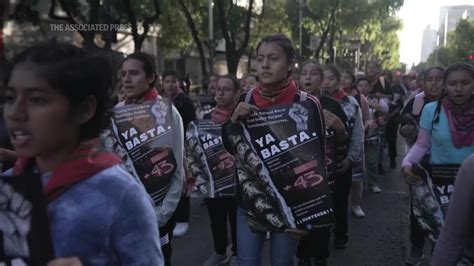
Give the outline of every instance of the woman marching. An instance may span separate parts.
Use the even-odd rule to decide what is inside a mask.
[[[192,101],[180,87],[180,83],[178,73],[169,69],[162,74],[164,97],[170,98],[181,116],[183,123],[183,128],[186,129],[190,122],[196,119],[196,111]],[[190,208],[190,198],[185,194],[181,196],[181,197],[172,219],[176,222],[173,232],[173,237],[180,237],[185,235],[189,228]]]
[[[310,60],[302,64],[300,82],[302,89],[310,93],[318,98],[324,110],[327,129],[326,141],[327,150],[334,149],[333,156],[327,155],[331,160],[336,159],[333,163],[327,165],[331,191],[336,215],[336,228],[341,231],[341,224],[344,228],[344,212],[347,220],[347,197],[350,186],[350,175],[346,176],[351,167],[344,169],[348,166],[341,166],[346,158],[349,136],[346,129],[348,122],[347,116],[338,100],[327,95],[320,87],[324,79],[326,88],[338,87],[337,82],[333,82],[333,74],[330,75],[331,82],[327,81],[324,70],[316,61]],[[311,260],[314,260],[315,265],[327,265],[327,259],[329,255],[330,227],[317,230],[311,231],[308,236],[303,237],[299,242],[297,256],[299,259],[299,265],[314,265]],[[345,246],[347,239],[346,233],[342,232],[343,237],[338,233],[335,241]],[[347,221],[344,229],[347,231]],[[349,188],[346,187],[349,180]],[[344,207],[344,197],[346,202]],[[345,197],[345,191],[348,191]]]
[[[236,213],[237,207],[235,197],[220,197],[218,198],[206,198],[206,205],[208,209],[211,224],[211,228],[214,244],[214,252],[203,265],[206,266],[212,266],[221,264],[227,261],[226,251],[228,243],[227,225],[229,221],[231,231],[232,253],[229,265],[233,266],[237,265],[237,247],[236,224]],[[204,116],[204,119],[209,120],[217,124],[222,124],[229,119],[235,106],[235,100],[240,90],[240,85],[235,76],[229,74],[218,78],[215,93],[216,108],[209,114]]]
[[[83,49],[71,45],[54,43],[35,46],[26,50],[14,58],[12,69],[7,81],[4,114],[12,143],[19,157],[12,171],[6,174],[21,175],[41,174],[44,194],[48,202],[47,209],[54,253],[57,259],[49,265],[116,265],[120,264],[135,265],[163,265],[163,259],[159,244],[158,229],[156,218],[151,201],[142,186],[120,166],[121,160],[115,154],[99,150],[99,133],[107,127],[108,116],[106,111],[108,107],[111,71],[106,61],[90,55]]]
[[[421,113],[425,105],[431,102],[436,101],[443,95],[443,78],[444,68],[435,66],[427,69],[423,75],[424,77],[423,92],[417,95],[411,100],[406,105],[402,111],[400,133],[405,139],[410,148],[412,147],[415,142],[417,137]],[[405,261],[409,265],[418,265],[423,257],[423,250],[426,235],[422,228],[413,211],[413,205],[410,203],[410,238],[411,246],[410,251]],[[426,154],[422,160],[422,163],[429,163],[429,154]],[[411,197],[414,196],[410,194]]]
[[[240,121],[248,123],[247,119],[253,112],[257,112],[261,108],[269,108],[281,105],[289,105],[306,100],[313,109],[315,121],[306,121],[315,125],[316,134],[319,138],[320,142],[318,158],[324,158],[325,141],[323,113],[318,101],[312,96],[299,91],[294,81],[290,79],[295,57],[295,50],[291,41],[288,37],[281,35],[264,37],[257,46],[257,58],[259,86],[242,95],[228,123],[224,127],[223,134],[225,145],[229,151],[234,151],[229,143],[232,141],[226,136],[232,135],[241,138],[231,132],[232,128],[237,127]],[[261,265],[262,251],[267,229],[257,224],[254,215],[264,215],[267,223],[275,226],[271,233],[271,263],[275,266],[282,266],[293,265],[293,258],[295,254],[299,238],[308,232],[296,229],[289,229],[280,220],[279,216],[275,216],[270,210],[268,204],[268,199],[254,191],[259,190],[251,180],[260,181],[261,176],[242,176],[246,173],[238,170],[237,223],[237,237],[238,265],[243,266],[254,266]],[[252,150],[244,149],[243,152],[248,151],[248,164],[243,166],[261,169],[258,158],[254,158]],[[290,115],[294,117],[296,126],[304,127],[304,117],[299,115],[306,110],[294,109]],[[256,211],[252,213],[250,205],[270,211],[264,213]],[[254,194],[250,199],[252,203],[245,201],[245,195]]]
[[[177,206],[182,194],[184,178],[183,160],[184,154],[183,152],[184,148],[183,125],[181,117],[173,105],[171,113],[171,127],[173,131],[173,139],[172,148],[176,163],[176,170],[170,182],[168,191],[161,204],[155,207],[156,216],[160,227],[160,235],[163,253],[165,260],[165,265],[170,265],[172,251],[171,242],[172,234],[175,223],[172,216]],[[116,108],[122,106],[129,104],[140,104],[146,101],[152,101],[162,99],[154,85],[156,80],[156,67],[153,59],[150,55],[140,52],[128,55],[122,64],[121,74],[126,100],[117,104]]]
[[[347,234],[348,228],[347,214],[348,204],[348,198],[351,190],[352,172],[352,166],[354,166],[355,174],[362,175],[363,170],[361,156],[363,150],[364,128],[361,109],[357,101],[354,97],[350,96],[339,86],[342,76],[338,69],[333,66],[326,66],[324,70],[324,80],[323,87],[327,93],[336,99],[341,105],[348,119],[348,150],[346,155],[339,164],[338,175],[336,179],[336,191],[335,208],[336,212],[335,241],[335,247],[339,249],[345,248],[348,238]],[[363,217],[363,211],[359,208],[353,208],[352,211],[356,216]]]
[[[420,128],[416,142],[404,159],[402,163],[402,173],[407,183],[411,185],[417,185],[422,184],[423,180],[419,172],[414,170],[426,154],[430,152],[429,168],[431,168],[431,179],[438,178],[437,169],[441,169],[443,173],[446,173],[445,168],[449,168],[450,172],[455,174],[461,163],[470,155],[474,153],[474,102],[473,98],[474,86],[474,70],[471,65],[463,63],[457,63],[448,67],[444,74],[444,81],[445,95],[435,102],[427,104],[423,109],[420,122]],[[434,240],[438,237],[437,233],[440,228],[431,228]],[[441,203],[444,212],[448,206],[449,200]],[[449,198],[449,192],[445,196]]]
[[[367,97],[370,110],[370,119],[365,125],[365,155],[366,163],[365,161],[367,180],[368,178],[368,184],[372,192],[379,193],[382,191],[378,184],[380,176],[378,172],[378,163],[379,159],[378,155],[379,143],[381,139],[379,131],[383,128],[385,116],[389,110],[387,100],[383,97],[378,98],[374,94],[370,94],[370,81],[366,78],[359,78],[357,82],[357,87],[361,94]]]

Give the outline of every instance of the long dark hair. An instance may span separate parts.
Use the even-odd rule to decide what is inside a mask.
[[[445,69],[443,67],[439,66],[433,66],[431,67],[430,67],[424,71],[422,73],[423,77],[423,81],[426,82],[426,79],[428,75],[428,73],[432,71],[433,70],[439,70],[442,74],[443,72],[443,77],[446,78],[444,77]],[[444,83],[444,80],[443,81]]]
[[[129,55],[124,59],[122,63],[129,59],[134,59],[139,61],[142,62],[144,71],[147,78],[154,77],[153,81],[149,84],[149,88],[153,88],[157,79],[157,75],[156,66],[155,60],[153,56],[143,52],[136,52]],[[163,78],[164,80],[164,75]]]
[[[234,91],[240,91],[241,87],[241,85],[239,81],[236,77],[235,75],[231,74],[227,74],[218,77],[218,81],[220,79],[227,79],[231,80],[233,85]]]
[[[107,110],[110,108],[110,92],[112,88],[112,73],[111,66],[105,58],[94,55],[84,49],[75,46],[70,44],[57,43],[55,42],[36,45],[25,50],[14,57],[12,63],[7,79],[7,83],[15,66],[21,63],[31,63],[39,67],[39,75],[47,81],[51,87],[66,97],[71,105],[73,111],[78,109],[81,104],[90,96],[94,97],[97,102],[96,111],[92,118],[80,126],[80,140],[84,140],[98,137],[101,131],[108,126],[110,114]]]
[[[267,36],[261,39],[256,48],[257,54],[260,47],[263,43],[274,43],[282,48],[287,58],[287,60],[289,64],[293,64],[295,61],[296,51],[292,42],[288,37],[282,34],[279,34],[275,35]],[[287,78],[291,76],[292,71],[287,72]]]

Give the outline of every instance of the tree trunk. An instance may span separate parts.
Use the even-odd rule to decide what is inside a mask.
[[[207,79],[208,73],[206,67],[206,60],[202,44],[200,39],[199,38],[195,23],[192,17],[190,12],[184,3],[183,0],[179,0],[177,1],[180,6],[181,10],[185,16],[188,26],[191,32],[192,37],[196,45],[196,47],[198,51],[200,59],[201,71],[203,78],[202,83],[204,87],[205,84],[205,80]]]
[[[229,74],[236,75],[238,68],[239,62],[242,55],[243,54],[235,52],[231,54],[230,53],[226,53],[226,57],[228,70]]]
[[[247,10],[246,15],[244,27],[244,39],[242,43],[238,49],[237,48],[236,37],[235,39],[236,33],[229,29],[228,24],[226,11],[224,9],[224,0],[217,0],[217,6],[221,31],[225,40],[226,44],[226,57],[229,75],[230,74],[236,75],[240,58],[246,49],[249,43],[250,33],[250,24],[252,16],[253,0],[249,0],[249,6]],[[232,1],[230,5],[233,5]]]

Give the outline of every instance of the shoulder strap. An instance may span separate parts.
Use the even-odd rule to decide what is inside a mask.
[[[246,94],[244,101],[245,103],[249,103],[251,98],[253,94],[253,92],[255,88],[253,88],[249,90]]]

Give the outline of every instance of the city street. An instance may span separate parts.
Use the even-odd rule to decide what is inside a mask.
[[[383,190],[382,194],[375,194],[365,189],[362,206],[366,214],[365,218],[359,219],[349,215],[349,238],[348,247],[344,250],[335,250],[331,245],[331,254],[329,260],[329,265],[340,266],[380,266],[405,265],[404,260],[409,248],[409,201],[408,190],[400,175],[400,169],[389,169],[387,154],[386,155],[385,174],[380,185]],[[172,260],[174,266],[195,266],[202,265],[212,252],[213,248],[208,216],[206,207],[201,205],[202,199],[192,199],[190,230],[186,236],[173,239],[173,250],[180,252],[173,253]],[[263,262],[264,266],[270,265],[269,255],[269,242],[266,241]],[[430,254],[431,246],[426,244],[425,254]],[[399,154],[403,154],[403,145],[399,142]],[[426,256],[423,265],[429,265],[429,256]],[[402,156],[398,156],[398,163],[400,163]]]

